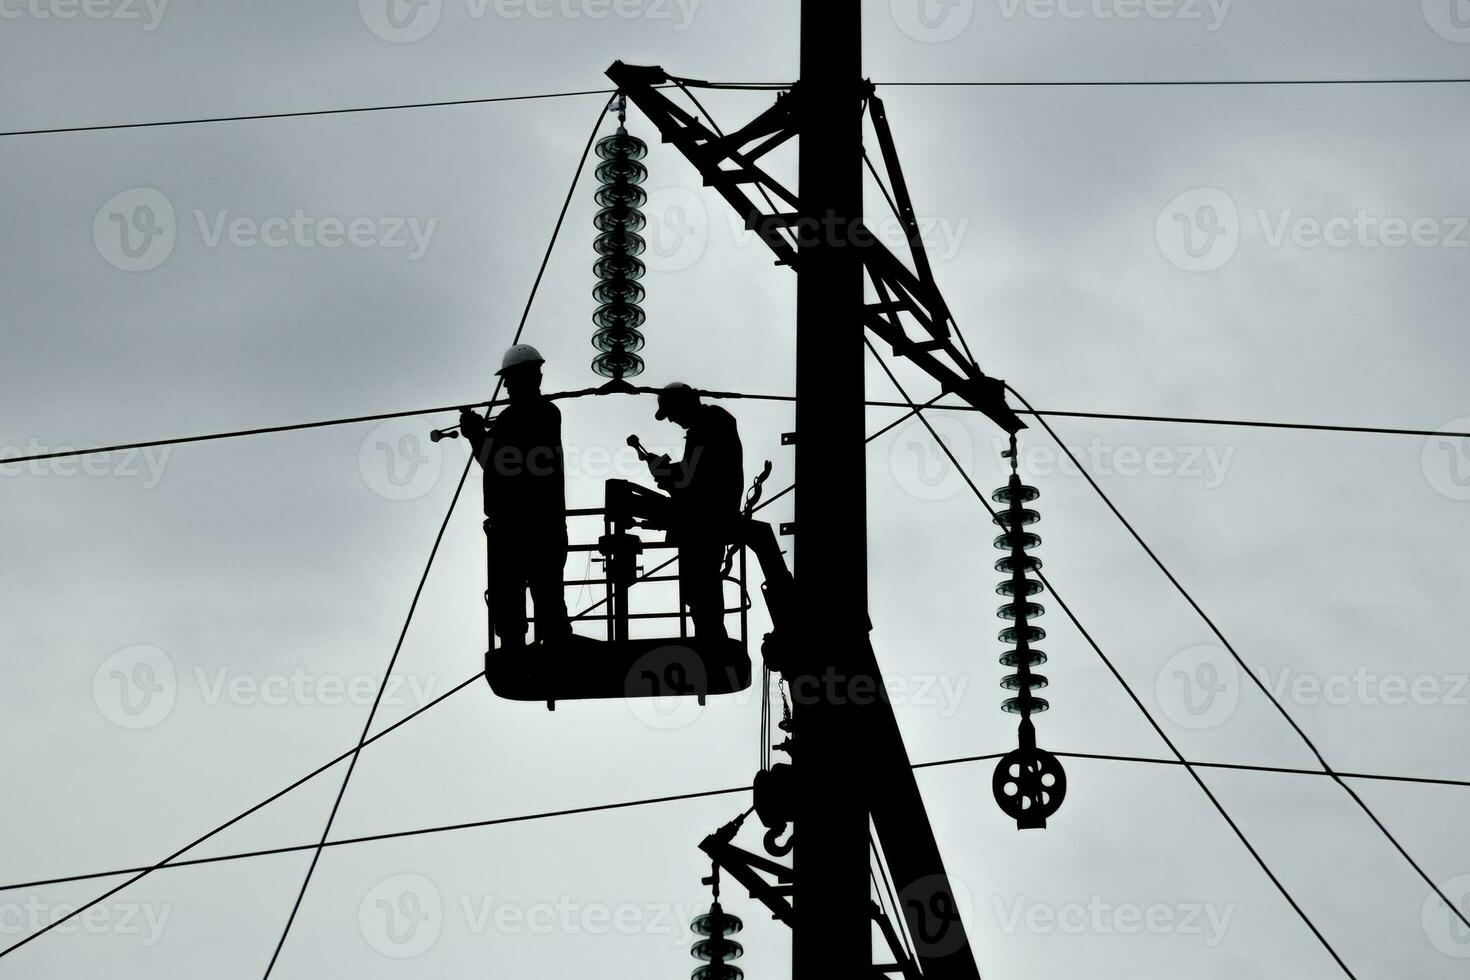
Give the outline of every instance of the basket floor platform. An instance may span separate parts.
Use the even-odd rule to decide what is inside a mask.
[[[486,654],[486,677],[493,692],[503,699],[532,702],[541,701],[552,707],[559,701],[697,696],[701,705],[707,696],[729,694],[747,689],[751,683],[752,665],[741,641],[734,639],[663,638],[633,639],[612,642],[576,635],[549,644],[536,642],[516,652],[493,650]]]

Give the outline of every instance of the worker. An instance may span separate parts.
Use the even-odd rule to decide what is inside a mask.
[[[461,411],[460,426],[483,470],[485,526],[489,551],[489,601],[492,626],[504,652],[524,649],[527,630],[526,593],[528,586],[534,603],[537,642],[544,646],[571,634],[563,584],[564,568],[568,552],[564,466],[560,410],[541,392],[543,358],[533,346],[518,343],[506,351],[499,372],[510,404],[489,422],[469,409]]]
[[[735,418],[721,407],[702,404],[698,393],[682,382],[672,382],[660,391],[655,419],[672,421],[686,430],[684,453],[680,461],[651,466],[656,484],[671,497],[669,521],[670,540],[677,545],[684,600],[689,607],[697,638],[726,639],[721,569],[726,546],[736,538],[743,489],[742,447]]]

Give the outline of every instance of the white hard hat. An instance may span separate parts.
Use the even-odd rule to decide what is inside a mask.
[[[530,365],[539,365],[544,363],[544,359],[533,346],[526,344],[517,344],[510,347],[506,352],[503,358],[501,368],[496,373],[500,375],[513,368]]]

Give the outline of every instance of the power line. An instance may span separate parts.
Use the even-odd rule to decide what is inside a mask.
[[[193,118],[6,131],[0,131],[0,137],[50,135],[313,117],[558,99],[615,94],[615,89],[593,89],[412,103]],[[1030,88],[1245,86],[1437,85],[1470,83],[1470,78],[1386,78],[1382,79],[1252,79],[1230,80],[962,81],[891,81],[876,83],[879,87],[998,88]],[[792,82],[708,82],[671,76],[671,83],[710,89],[757,91],[782,91],[792,89]]]
[[[875,83],[880,87],[1020,88],[1029,87],[1056,88],[1091,87],[1188,87],[1197,86],[1212,87],[1329,86],[1426,85],[1470,83],[1470,78],[1446,77],[1442,78],[1393,78],[1371,79],[1347,78],[1281,79],[1158,80],[1135,80],[977,81],[938,81],[932,80],[910,81],[890,81]]]
[[[748,792],[748,785],[554,810],[329,840],[323,846],[331,848],[449,832],[528,822]],[[173,861],[163,866],[144,866],[62,876],[0,885],[0,892],[49,886],[155,870],[164,870],[272,856],[314,849],[317,844],[296,844]],[[1122,755],[1058,751],[1051,754],[1066,758],[1177,767],[1188,765],[1203,768],[1322,777],[1328,775],[1319,770],[1232,763],[1222,763]],[[1338,774],[1350,778],[1470,787],[1470,780],[1410,777],[1371,773],[1343,773]],[[913,764],[911,768],[918,770],[997,760],[1007,753],[995,753],[961,756]],[[477,673],[461,686],[478,681],[482,675]]]
[[[1268,687],[1248,665],[1192,595],[1172,573],[1112,501],[1045,420],[1041,418],[1041,424],[1081,473],[1103,502],[1230,654],[1238,666],[1252,681],[1299,737],[1319,763],[1324,773],[1331,775],[1421,878],[1466,926],[1470,928],[1470,920],[1425,871],[1360,796],[1336,774],[1316,745]],[[1008,384],[1007,389],[1029,408],[1029,402]]]
[[[492,408],[502,404],[496,397],[488,401],[472,401],[434,407],[226,431],[189,436],[158,439],[0,458],[0,466],[109,453],[280,433],[454,412],[463,407]],[[1133,421],[1220,426],[1253,427],[1291,430],[1454,438],[1470,438],[1470,432],[1436,430],[1173,416],[1021,409],[1017,414],[1045,417],[1068,417],[1115,421]],[[794,401],[794,396],[699,389],[698,394],[711,398],[788,402]],[[943,392],[921,405],[926,409],[959,412],[979,412],[974,406],[959,404],[938,404],[937,399],[947,394]],[[598,389],[583,389],[575,391],[550,393],[549,398],[560,399],[595,394]],[[867,407],[908,408],[904,402],[886,400],[867,400]],[[658,389],[638,386],[633,393],[656,394]],[[893,424],[898,424],[915,414],[910,410]]]
[[[272,972],[299,910],[353,773],[362,747],[367,738],[383,695],[391,676],[436,555],[474,461],[473,453],[467,460],[422,574],[390,660],[354,751],[291,912],[264,975],[267,980]],[[559,212],[510,346],[519,343],[584,168],[612,102],[610,98],[599,113],[577,164],[563,204]],[[491,398],[492,405],[499,398],[505,378],[500,374]]]
[[[1183,755],[1120,672],[1102,650],[1042,571],[1037,569],[1036,574],[1068,618],[1119,683],[1175,757],[1191,776],[1268,878],[1350,980],[1356,980],[1355,975],[1304,909],[1297,902],[1207,785],[1196,769]],[[998,514],[940,435],[909,396],[896,376],[873,346],[871,340],[865,337],[865,344],[891,382],[925,426],[936,443],[955,467],[995,523],[999,523]]]
[[[270,977],[298,913],[343,799],[361,751],[367,740],[385,691],[400,654],[424,587],[466,481],[473,459],[468,459],[462,472],[419,579],[395,645],[357,743],[350,755],[347,768],[292,908],[263,976]]]
[[[329,817],[322,841],[326,839],[355,764],[356,759],[362,748],[405,723],[474,681],[481,675],[477,675],[455,687],[371,738],[366,737],[380,700],[400,650],[430,568],[473,462],[472,458],[467,460],[443,524],[440,528],[402,630],[380,690],[357,746],[241,814],[204,835],[150,868],[141,870],[136,876],[64,916],[54,920],[36,932],[0,951],[2,957],[89,908],[169,862],[317,775],[325,771],[344,759],[352,759]],[[515,334],[515,340],[518,341],[529,315],[583,168],[611,102],[610,99],[599,114],[587,144],[580,158],[565,200],[554,225],[551,237],[531,289]],[[267,977],[274,964],[291,926],[320,854],[320,843],[293,909],[266,972]],[[499,381],[489,404],[495,404],[502,387]],[[321,425],[333,423],[315,423]]]
[[[439,108],[539,100],[549,100],[611,94],[615,90],[598,89],[594,90],[568,91],[523,95],[476,98],[405,104],[395,104],[271,113],[266,113],[168,120],[10,131],[0,132],[0,137],[43,135],[182,126],[235,122],[315,117],[418,109]]]

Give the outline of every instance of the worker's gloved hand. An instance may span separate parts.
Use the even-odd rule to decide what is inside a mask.
[[[648,467],[656,485],[665,492],[670,492],[675,482],[672,464],[669,456],[665,454],[648,461]]]
[[[461,409],[459,423],[461,431],[467,438],[476,441],[483,439],[486,427],[484,418],[469,409]]]

